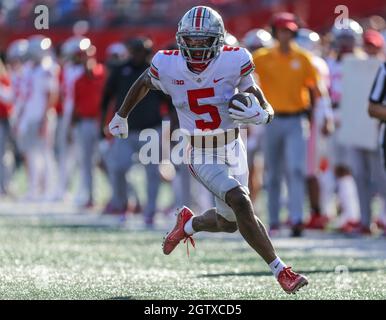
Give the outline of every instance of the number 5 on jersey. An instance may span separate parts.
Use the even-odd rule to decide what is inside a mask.
[[[207,98],[215,96],[214,89],[213,87],[211,88],[206,88],[191,90],[187,90],[188,99],[190,110],[196,114],[200,115],[208,113],[212,120],[210,121],[206,121],[201,119],[195,121],[196,127],[202,130],[213,130],[219,127],[221,122],[221,118],[217,107],[209,104],[201,105],[198,104],[198,99]]]

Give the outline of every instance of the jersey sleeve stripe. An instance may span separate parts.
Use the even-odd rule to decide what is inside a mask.
[[[153,65],[152,65],[149,70],[149,75],[151,76],[157,80],[159,80],[159,76],[158,71],[153,68]]]
[[[385,64],[378,69],[377,75],[374,81],[373,87],[372,87],[369,100],[374,103],[382,103],[385,97],[386,91],[386,71]]]
[[[158,69],[152,62],[151,67],[157,71],[158,71]]]
[[[251,63],[251,61],[247,61],[246,63],[241,66],[241,69],[245,68],[245,67]]]
[[[252,63],[250,61],[247,66],[242,68],[240,74],[241,76],[245,76],[249,74],[252,70],[253,72],[254,67]]]

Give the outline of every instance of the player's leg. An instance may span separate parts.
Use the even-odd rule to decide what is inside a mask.
[[[360,148],[353,148],[351,156],[351,166],[353,175],[357,188],[360,208],[361,220],[361,227],[364,229],[370,230],[371,214],[371,202],[373,191],[371,187],[373,178],[372,172],[371,161],[371,156],[369,151],[358,149]]]
[[[249,196],[241,186],[237,186],[226,193],[225,199],[227,204],[231,207],[236,217],[238,228],[242,236],[248,243],[266,262],[268,264],[276,259],[276,254],[265,228],[261,221],[255,216],[252,203]]]
[[[318,179],[316,175],[308,175],[306,179],[307,188],[310,206],[311,210],[311,214],[316,215],[320,215],[321,211],[320,204],[320,191]]]
[[[268,203],[269,223],[271,231],[278,230],[280,224],[279,215],[280,208],[281,186],[283,171],[283,163],[284,155],[282,139],[283,139],[282,126],[282,119],[274,119],[276,120],[266,127],[266,138],[264,151],[264,161],[267,174],[267,189]]]
[[[93,159],[95,152],[98,136],[98,128],[97,123],[93,120],[82,119],[78,123],[75,130],[77,138],[79,157],[80,172],[82,181],[81,185],[84,188],[85,198],[80,205],[87,207],[92,206],[93,202],[93,178],[92,174],[93,168]]]
[[[262,187],[263,181],[263,171],[264,163],[261,158],[261,154],[262,145],[264,134],[264,130],[263,126],[249,125],[248,130],[247,153],[249,175],[248,185],[250,192],[250,196],[253,204],[256,205],[256,201]]]
[[[377,218],[376,219],[376,223],[379,228],[386,233],[386,171],[383,166],[382,162],[381,153],[377,150],[371,152],[371,161],[372,173],[375,189],[375,190],[379,195],[382,201]]]
[[[177,220],[175,225],[172,230],[168,232],[163,242],[163,253],[169,255],[182,240],[191,239],[192,246],[194,246],[194,242],[191,237],[194,233],[202,231],[213,232],[235,232],[237,229],[237,225],[234,218],[232,222],[223,217],[219,216],[218,211],[218,200],[222,201],[225,207],[229,207],[217,196],[215,196],[217,208],[213,208],[206,211],[201,215],[195,216],[191,210],[185,206],[177,211]],[[213,184],[209,183],[215,181],[220,181],[222,175],[223,181],[229,177],[226,166],[225,164],[219,166],[215,166],[212,164],[203,164],[195,166],[199,170],[208,173],[203,175],[203,179],[199,178],[199,177],[192,165],[189,165],[192,175],[210,191]],[[233,185],[237,185],[236,180],[232,180]]]
[[[222,216],[217,213],[217,208],[212,208],[200,215],[192,218],[192,227],[195,232],[200,232],[204,231],[209,232],[223,232],[232,233],[237,231],[237,223],[233,221],[229,221]]]
[[[43,195],[45,200],[52,200],[53,196],[54,196],[53,192],[56,185],[57,185],[54,150],[54,138],[55,128],[56,122],[52,120],[49,116],[46,121],[45,130],[41,133],[42,145],[42,159],[43,171],[42,175],[44,180],[43,185]]]
[[[41,147],[39,133],[39,126],[37,123],[30,121],[26,126],[25,131],[23,131],[22,136],[23,143],[24,155],[26,162],[27,176],[28,182],[28,187],[26,196],[26,200],[37,200],[40,190],[40,177],[41,172],[40,163]]]
[[[353,177],[349,164],[352,153],[351,149],[338,143],[335,136],[335,173],[337,184],[337,194],[339,205],[340,216],[338,220],[337,227],[344,232],[351,232],[353,228],[353,224],[357,223],[359,219],[360,206],[358,196],[357,186]]]
[[[276,259],[276,255],[265,228],[261,221],[255,216],[251,199],[243,187],[239,185],[226,192],[225,198],[226,202],[216,197],[216,204],[217,208],[210,209],[200,216],[193,216],[186,222],[192,221],[192,230],[189,230],[190,227],[185,226],[185,232],[189,235],[199,231],[216,232],[235,232],[238,228],[244,238],[257,253],[262,256],[265,261],[269,264]],[[234,183],[233,179],[230,183]]]
[[[319,182],[318,175],[319,152],[320,148],[318,145],[321,139],[321,137],[319,133],[320,129],[314,117],[310,124],[310,135],[307,141],[307,170],[306,187],[308,194],[310,209],[311,211],[309,220],[306,225],[306,228],[313,229],[324,229],[328,221],[327,217],[322,213],[321,198],[321,190]]]
[[[226,154],[225,147],[222,147],[222,150],[218,149],[192,148],[190,153],[190,157],[188,167],[193,177],[199,181],[203,185],[216,197],[216,206],[217,204],[217,199],[224,199],[225,194],[229,189],[239,185],[239,182],[229,174],[229,168],[224,155]],[[226,219],[217,218],[218,211],[210,210],[206,211],[203,216],[195,216],[189,208],[184,207],[177,212],[177,220],[175,225],[165,238],[163,244],[163,250],[164,254],[170,254],[180,242],[182,240],[190,238],[193,233],[200,231],[217,232],[227,230],[234,232],[236,225],[227,223]],[[218,155],[222,152],[222,156]],[[236,222],[234,218],[232,222]]]
[[[247,185],[248,181],[248,170],[245,147],[240,139],[229,144],[224,148],[218,148],[215,152],[202,149],[194,149],[191,155],[191,163],[189,167],[193,175],[209,190],[216,195],[217,214],[225,216],[217,221],[236,222],[241,234],[250,245],[268,264],[284,290],[289,293],[293,293],[309,282],[304,276],[293,273],[281,260],[276,254],[264,226],[260,220],[255,216]],[[185,207],[178,213],[176,225],[165,239],[163,246],[164,254],[170,254],[182,239],[190,239],[193,245],[195,244],[191,236],[195,231],[192,221],[197,220],[189,209]],[[215,225],[214,212],[205,212],[204,224],[201,228],[207,231],[217,232],[220,227]],[[226,208],[219,206],[218,198],[224,201]],[[202,159],[202,154],[207,161],[204,163],[198,162],[197,158]],[[228,206],[232,210],[227,210]]]
[[[292,227],[292,236],[300,236],[302,231],[303,215],[303,204],[305,193],[305,174],[306,152],[306,137],[305,126],[303,122],[308,120],[299,116],[298,117],[288,118],[286,124],[285,153],[285,158],[287,162],[286,168],[288,180],[287,184],[288,186],[288,206]]]
[[[153,228],[154,217],[157,209],[156,206],[157,198],[161,182],[161,178],[159,168],[159,163],[150,163],[145,165],[146,177],[146,188],[147,198],[146,205],[143,212],[145,225],[149,228]],[[139,138],[135,142],[135,152],[139,152],[143,145],[147,143],[146,141],[140,141]],[[155,130],[157,130],[159,138],[161,135],[161,128],[156,126]],[[161,145],[157,145],[158,149]],[[156,159],[159,161],[161,159]],[[134,144],[134,141],[131,142]]]
[[[306,183],[309,200],[310,203],[311,215],[320,215],[319,194],[319,187],[317,177],[317,153],[316,149],[317,139],[317,133],[318,127],[314,118],[310,122],[310,133],[306,143],[307,143],[306,154]]]
[[[70,129],[68,122],[64,115],[58,118],[57,127],[57,138],[56,142],[57,146],[57,156],[58,178],[58,183],[57,190],[55,190],[55,194],[54,199],[59,200],[63,198],[65,194],[68,187],[69,181],[69,155],[70,143],[68,137],[69,137]]]
[[[127,206],[128,192],[127,187],[126,174],[128,169],[131,165],[132,159],[131,159],[133,152],[130,144],[127,139],[121,139],[115,138],[113,141],[108,159],[107,167],[111,189],[112,194],[111,199],[104,211],[104,213],[118,213],[122,214],[126,212]]]
[[[187,207],[191,207],[192,200],[192,196],[191,189],[192,191],[191,181],[192,177],[186,165],[182,164],[177,166],[176,167],[176,175],[172,182],[172,189],[174,194],[175,200],[174,206],[181,207],[185,204]]]
[[[146,176],[147,183],[146,181],[147,202],[143,212],[145,221],[145,224],[149,226],[149,227],[153,225],[154,216],[156,212],[156,203],[159,189],[161,181],[159,172],[157,164],[149,164],[145,166]]]
[[[228,179],[226,183],[222,185],[229,190],[225,193],[225,202],[231,207],[239,229],[241,234],[248,243],[266,262],[284,290],[288,293],[293,293],[309,282],[303,275],[293,273],[277,255],[274,249],[271,241],[263,224],[255,214],[247,186],[248,176],[248,170],[243,169],[247,165],[246,153],[243,142],[239,139],[235,144],[236,153],[227,153],[227,163],[234,163],[233,160],[237,160],[237,166],[232,166],[230,172],[232,176],[236,178],[239,185],[232,188],[230,188],[232,181]],[[230,215],[228,219],[232,219]]]
[[[293,293],[309,282],[303,275],[293,273],[277,255],[271,241],[263,224],[255,214],[248,190],[246,187],[248,176],[248,171],[243,174],[235,175],[240,183],[240,185],[228,190],[225,195],[225,200],[231,208],[241,234],[248,243],[266,262],[284,290],[288,293]],[[246,162],[245,157],[243,160],[243,152],[240,152],[240,163]],[[240,151],[244,150],[241,142],[240,144]],[[232,216],[226,217],[232,221]]]

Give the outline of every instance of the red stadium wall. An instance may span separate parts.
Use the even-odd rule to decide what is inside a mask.
[[[321,1],[315,0],[294,0],[287,5],[283,4],[264,9],[252,7],[243,14],[236,17],[231,17],[225,21],[227,29],[236,36],[241,36],[252,28],[268,26],[273,12],[288,11],[296,13],[305,24],[306,27],[319,31],[324,30],[329,30],[332,26],[338,14],[335,14],[335,8],[339,5],[347,5],[349,13],[349,18],[357,19],[357,18],[370,16],[375,14],[386,16],[386,4],[384,0],[325,0]]]
[[[285,10],[295,12],[305,23],[309,28],[317,30],[329,30],[337,16],[334,12],[336,5],[346,5],[349,9],[349,16],[354,19],[369,16],[373,14],[383,15],[386,14],[385,0],[326,0],[322,1],[312,0],[295,0],[288,2],[288,5],[282,4],[275,6],[268,6],[264,9],[259,6],[248,7],[236,16],[228,16],[225,20],[226,29],[237,37],[241,37],[249,30],[256,27],[263,27],[269,25],[270,18],[273,12]],[[136,36],[148,36],[152,38],[156,50],[162,48],[173,42],[176,30],[176,26],[170,27],[128,27],[90,31],[87,35],[97,47],[97,56],[99,60],[103,61],[106,47],[111,43],[115,41],[121,41]],[[0,31],[0,49],[3,51],[12,40],[23,37],[27,37],[35,33],[35,29],[21,32],[16,32],[10,29],[2,28]],[[56,46],[72,35],[71,29],[59,29],[55,28],[41,33],[50,37]]]
[[[174,40],[175,29],[161,28],[121,28],[119,29],[112,29],[97,31],[90,31],[85,36],[89,37],[97,49],[97,59],[103,62],[105,54],[105,50],[111,42],[122,41],[137,36],[149,36],[153,41],[156,49],[165,47]],[[52,29],[37,33],[45,35],[51,38],[55,46],[59,45],[68,38],[73,35],[72,30],[64,29]],[[15,32],[3,33],[4,38],[2,48],[6,48],[9,43],[15,39],[22,38],[26,38],[37,32],[26,31],[22,32]]]

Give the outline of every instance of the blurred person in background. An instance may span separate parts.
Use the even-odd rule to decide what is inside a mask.
[[[111,69],[118,66],[128,60],[129,56],[129,53],[125,44],[121,42],[115,42],[111,44],[106,48],[106,68]]]
[[[380,152],[376,149],[372,150],[357,147],[353,147],[351,160],[353,175],[357,185],[358,190],[361,218],[361,223],[358,230],[359,233],[367,235],[372,233],[371,227],[372,207],[371,203],[374,195],[379,195],[382,201],[381,208],[377,221],[377,225],[383,230],[386,230],[386,173],[382,168],[382,161]],[[363,49],[368,56],[367,59],[378,59],[380,64],[384,61],[383,49],[384,47],[384,41],[382,35],[377,31],[369,29],[363,33]],[[376,100],[375,94],[376,85],[374,85],[372,102]],[[372,115],[373,108],[370,108],[370,115]]]
[[[298,27],[295,16],[290,13],[278,13],[273,16],[272,23],[272,34],[277,41],[276,45],[272,48],[260,49],[254,53],[253,58],[256,68],[256,72],[263,91],[275,110],[275,121],[266,127],[265,165],[267,170],[267,184],[269,221],[272,235],[279,230],[280,222],[279,217],[281,194],[281,185],[284,174],[287,180],[289,214],[292,231],[292,236],[301,236],[303,228],[303,205],[305,193],[306,144],[309,133],[308,112],[310,105],[309,88],[316,89],[318,85],[318,76],[309,54],[298,47],[294,41]]]
[[[40,35],[35,35],[28,38],[28,61],[23,78],[20,109],[16,110],[17,114],[15,114],[17,142],[20,149],[24,156],[27,170],[28,188],[25,200],[40,200],[48,198],[52,191],[55,173],[54,166],[53,141],[53,136],[52,127],[53,123],[52,113],[58,97],[58,69],[53,59],[51,49],[51,39]]]
[[[13,94],[13,101],[14,105],[20,105],[20,101],[22,88],[22,81],[24,69],[27,57],[28,49],[28,39],[18,39],[9,44],[7,49],[6,56],[7,65],[9,69],[11,83]]]
[[[360,209],[358,197],[357,187],[350,168],[350,153],[352,148],[338,141],[339,131],[341,119],[340,118],[340,105],[342,94],[342,63],[346,56],[356,54],[358,54],[358,43],[360,43],[363,31],[362,27],[354,20],[348,19],[346,28],[333,27],[331,32],[332,36],[332,56],[327,59],[330,73],[330,93],[334,115],[336,129],[330,139],[330,158],[331,166],[334,171],[338,202],[338,209],[339,217],[334,226],[343,233],[352,232],[354,228],[358,226],[360,214]]]
[[[60,88],[62,103],[62,109],[58,110],[57,118],[56,139],[58,178],[57,186],[52,200],[64,200],[69,187],[71,173],[75,165],[73,134],[71,124],[74,106],[74,86],[75,82],[84,72],[82,62],[80,58],[83,54],[84,49],[89,46],[89,39],[84,37],[75,36],[69,38],[62,44],[60,52],[62,63],[62,78],[60,84]]]
[[[103,90],[106,76],[104,66],[98,63],[95,58],[95,53],[96,49],[88,39],[87,43],[78,43],[82,51],[78,55],[79,62],[83,69],[82,74],[74,81],[74,107],[72,115],[72,121],[74,128],[74,135],[80,172],[81,181],[79,191],[81,193],[77,204],[84,208],[90,208],[94,205],[93,188],[93,172],[100,130],[100,109]],[[87,40],[80,40],[84,42]]]
[[[382,34],[375,30],[369,29],[363,33],[363,48],[364,52],[368,55],[368,58],[375,58],[381,61],[383,61],[385,57],[384,53],[385,41],[383,38]]]
[[[227,32],[224,38],[224,44],[229,46],[233,46],[235,47],[240,45],[239,41],[235,36],[228,32]]]
[[[243,45],[248,48],[251,52],[253,52],[261,48],[270,48],[274,46],[274,40],[271,34],[267,31],[263,29],[252,29],[245,34],[242,40]]]
[[[307,143],[306,182],[311,212],[310,218],[306,224],[306,228],[315,229],[324,229],[328,223],[327,211],[323,206],[320,189],[328,187],[324,185],[324,180],[320,178],[320,164],[323,156],[327,156],[322,148],[325,137],[333,132],[333,115],[330,97],[328,93],[329,81],[329,71],[327,63],[321,56],[321,46],[319,34],[309,29],[302,28],[298,30],[295,40],[298,45],[309,52],[311,56],[312,62],[318,73],[318,82],[319,88],[323,88],[321,96],[316,95],[314,90],[310,90],[311,101],[310,118],[310,134]]]
[[[247,153],[249,176],[248,186],[249,186],[251,200],[255,205],[258,196],[263,186],[264,163],[263,148],[265,130],[265,126],[259,126],[249,125],[247,129],[248,130]],[[242,40],[242,45],[252,53],[261,48],[271,48],[274,43],[272,36],[269,32],[263,29],[252,29],[245,34]]]
[[[13,94],[11,86],[11,81],[5,66],[0,59],[0,196],[8,194],[7,189],[9,171],[5,163],[5,154],[11,137],[11,133],[10,129],[9,120],[11,114],[13,98]]]
[[[6,60],[7,66],[9,73],[13,95],[13,101],[12,99],[13,108],[9,120],[11,132],[11,140],[15,163],[15,169],[21,166],[23,162],[22,155],[19,149],[15,140],[16,136],[17,119],[15,117],[22,105],[22,94],[23,78],[25,71],[27,63],[26,64],[28,49],[28,39],[17,39],[10,43],[7,49],[6,56]]]
[[[155,128],[160,134],[162,121],[161,110],[161,105],[164,99],[161,93],[153,92],[144,98],[138,105],[136,109],[128,120],[128,125],[130,129],[128,140],[114,138],[108,153],[107,168],[112,191],[112,196],[103,213],[108,213],[125,214],[128,208],[128,195],[130,191],[128,188],[133,188],[126,179],[126,174],[134,163],[133,157],[146,142],[139,140],[139,135],[142,130],[148,128]],[[149,62],[152,52],[152,41],[147,38],[136,38],[128,41],[128,46],[130,57],[126,62],[118,66],[112,70],[106,83],[102,103],[102,123],[105,123],[107,109],[111,100],[115,99],[116,111],[122,103],[129,88],[136,80],[149,66]],[[160,184],[160,176],[157,164],[149,164],[144,166],[146,173],[146,192],[147,196],[146,205],[143,210],[145,225],[150,228],[153,227],[153,221],[156,210],[156,204],[158,192]]]
[[[380,120],[379,143],[380,147],[380,151],[382,162],[384,168],[384,172],[386,172],[386,61],[380,67],[375,78],[369,97],[369,101],[368,112],[370,116],[379,120]],[[384,230],[384,235],[386,235],[386,220],[384,215],[381,215],[382,221],[380,218],[378,221],[378,226]]]

